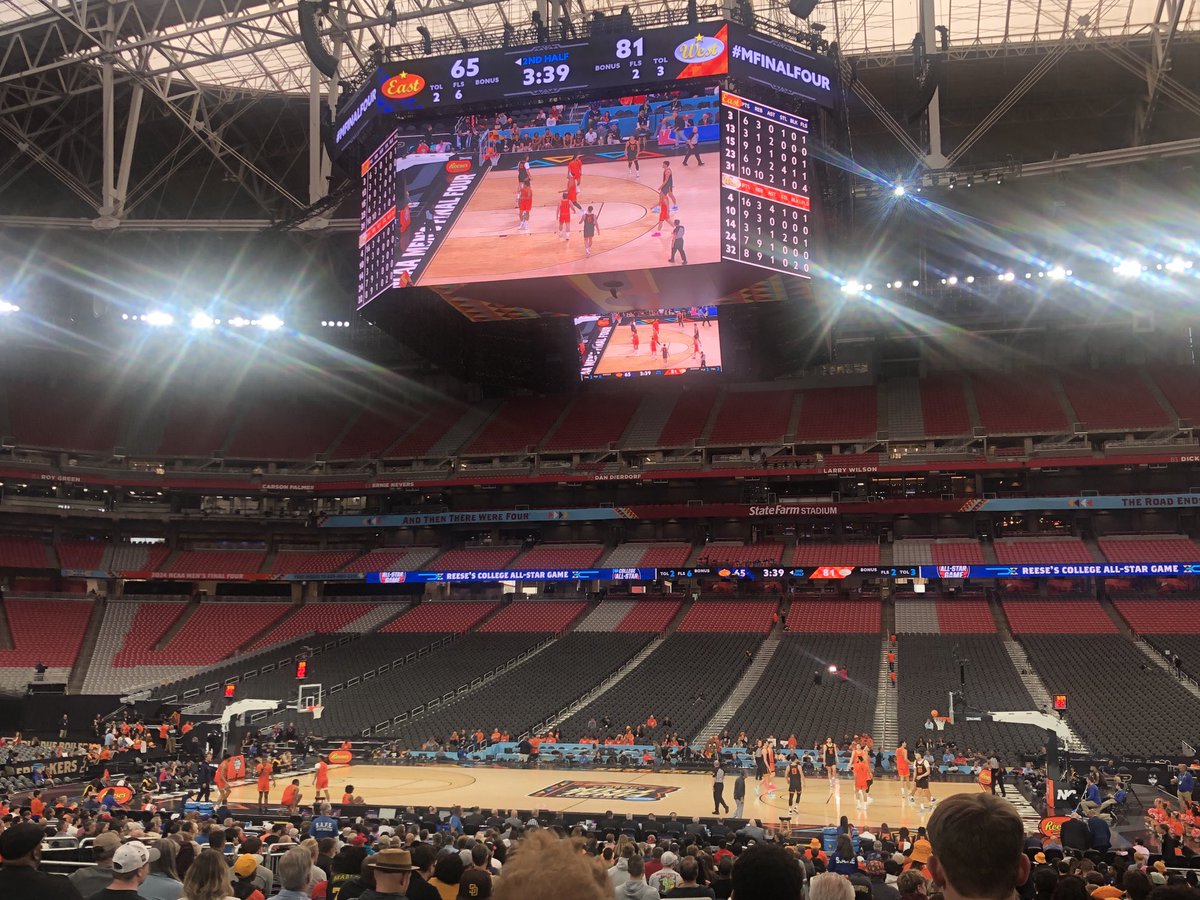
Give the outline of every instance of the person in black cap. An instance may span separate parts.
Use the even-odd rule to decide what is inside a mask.
[[[390,848],[379,852],[369,859],[368,863],[374,874],[376,886],[372,889],[367,889],[359,895],[362,900],[398,900],[405,897],[412,873],[415,869],[408,850]]]
[[[12,826],[0,834],[0,857],[3,861],[0,871],[0,896],[8,900],[81,900],[81,894],[69,880],[38,871],[42,842],[46,832],[39,826],[27,823]]]

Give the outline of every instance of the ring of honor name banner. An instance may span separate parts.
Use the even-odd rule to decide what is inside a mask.
[[[722,139],[721,168],[723,238],[722,258],[787,274],[809,277],[810,200],[808,158],[808,121],[804,118],[723,90],[721,94]]]

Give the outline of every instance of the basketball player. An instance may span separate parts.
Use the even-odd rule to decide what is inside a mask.
[[[584,242],[585,256],[590,257],[592,244],[594,236],[599,230],[597,215],[593,211],[593,207],[589,205],[580,220],[583,227],[583,238]]]
[[[572,204],[568,196],[568,192],[562,192],[559,206],[558,225],[558,229],[557,236],[569,241],[570,237],[571,211]]]
[[[837,782],[837,762],[838,750],[831,737],[828,737],[821,748],[823,763],[832,788]]]
[[[696,359],[701,351],[699,338],[695,337],[693,340],[693,348],[692,359]]]
[[[663,230],[669,222],[669,214],[668,195],[660,191],[659,200],[659,204],[654,209],[658,210],[659,216],[658,222],[656,226],[656,231],[652,233],[652,236],[661,236]]]
[[[797,806],[803,792],[803,771],[797,758],[793,754],[789,759],[789,764],[786,773],[788,781],[788,801],[789,811],[794,815],[797,811]]]
[[[329,788],[329,769],[327,757],[319,756],[313,782],[314,790],[314,802],[327,801],[330,799]]]
[[[528,232],[529,228],[529,222],[533,201],[533,194],[530,182],[526,181],[521,186],[518,193],[519,229]]]
[[[636,134],[630,136],[625,146],[625,153],[627,161],[627,165],[628,175],[640,180],[640,143]]]
[[[632,351],[630,355],[636,355],[639,348],[639,337],[635,328],[632,332],[631,340],[632,344]]]
[[[914,769],[913,773],[915,788],[913,798],[918,804],[918,809],[923,812],[927,805],[931,808],[936,801],[931,797],[929,782],[931,774],[931,767],[929,762],[922,753],[918,752],[914,754]]]
[[[293,779],[289,785],[285,786],[281,799],[282,806],[291,814],[297,814],[302,796],[299,779]]]
[[[663,361],[666,362],[668,359],[668,345],[665,341],[661,347],[661,353]]]
[[[521,160],[518,165],[517,174],[519,187],[527,185],[531,185],[531,177],[526,160]]]
[[[665,194],[669,197],[671,204],[671,211],[678,211],[677,200],[673,191],[673,173],[670,166],[669,160],[664,160],[663,165],[662,182],[660,188],[660,194]]]
[[[580,155],[574,155],[567,165],[567,170],[570,177],[574,182],[577,189],[581,184],[583,163]]]
[[[912,793],[912,775],[906,742],[902,740],[897,747],[895,757],[898,777],[900,784],[901,799],[911,799]]]
[[[570,175],[568,175],[566,186],[566,194],[572,207],[577,211],[582,211],[582,206],[578,201],[578,181]]]
[[[354,785],[349,784],[345,786],[342,801],[342,805],[363,805],[364,801],[361,795],[354,795]]]
[[[668,261],[673,264],[675,261],[676,252],[681,256],[683,266],[688,264],[685,248],[684,243],[685,228],[679,219],[675,219],[672,234],[671,254]]]
[[[868,794],[869,788],[869,765],[863,756],[857,755],[852,764],[855,786],[856,807],[863,810],[872,801]]]
[[[257,784],[258,802],[261,807],[265,808],[269,799],[269,793],[271,788],[273,768],[271,761],[264,759],[257,767],[256,771],[257,777]]]
[[[650,349],[650,354],[653,355],[657,352],[658,344],[658,336],[656,332],[651,334]]]

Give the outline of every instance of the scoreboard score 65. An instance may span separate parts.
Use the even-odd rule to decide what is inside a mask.
[[[810,210],[808,121],[804,118],[723,90],[721,96],[721,156],[722,258],[779,272],[808,278],[810,270]]]

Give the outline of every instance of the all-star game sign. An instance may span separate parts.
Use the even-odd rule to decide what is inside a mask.
[[[674,786],[564,780],[528,795],[532,797],[540,797],[620,801],[650,802],[659,800],[680,789]]]

